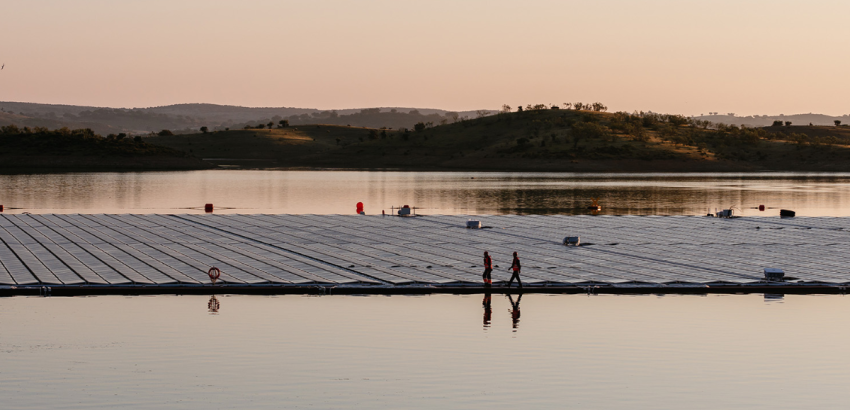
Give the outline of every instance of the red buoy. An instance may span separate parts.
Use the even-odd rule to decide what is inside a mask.
[[[765,210],[765,206],[763,205],[759,205],[758,209],[760,210],[758,211],[763,211]]]
[[[356,205],[356,213],[358,214],[362,214],[364,211],[364,206],[362,202],[358,202]]]
[[[214,208],[212,203],[208,203],[207,205],[206,203],[204,208],[206,213],[212,213]]]
[[[209,276],[213,286],[220,277],[221,273],[219,269],[215,267],[211,267],[208,271],[208,276]]]
[[[2,205],[0,205],[0,212],[3,212],[4,210],[4,206]]]

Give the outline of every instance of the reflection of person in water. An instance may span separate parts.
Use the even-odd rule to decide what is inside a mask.
[[[520,319],[520,304],[522,293],[520,293],[515,303],[510,294],[507,295],[512,306],[511,312],[512,324],[512,328],[517,329]]]
[[[492,311],[491,306],[491,293],[485,293],[484,298],[482,303],[484,310],[483,324],[485,328],[489,327],[490,325]]]

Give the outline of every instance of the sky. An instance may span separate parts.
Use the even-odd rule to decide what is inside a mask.
[[[834,0],[593,0],[456,0],[452,1],[308,0],[3,0],[0,4],[0,62],[6,65],[0,73],[0,101],[13,101],[119,107],[144,107],[183,103],[208,103],[262,107],[292,107],[334,109],[391,106],[469,110],[543,103],[602,102],[612,111],[651,111],[692,115],[733,112],[739,115],[815,113],[838,115],[850,114],[850,2]]]

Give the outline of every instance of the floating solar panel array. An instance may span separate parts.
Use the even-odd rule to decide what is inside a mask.
[[[394,217],[322,215],[108,215],[49,214],[43,215],[0,215],[0,285],[30,285],[39,284],[87,286],[197,284],[209,283],[207,269],[218,266],[223,284],[301,286],[325,285],[380,286],[481,284],[483,250],[491,253],[494,263],[493,281],[508,281],[512,253],[517,251],[521,259],[523,283],[546,286],[601,284],[627,286],[669,284],[691,285],[760,283],[764,268],[781,268],[795,283],[850,284],[847,250],[850,243],[850,218],[758,218],[559,216],[475,216],[482,221],[483,229],[466,229],[467,216]],[[564,236],[581,236],[581,246],[562,246]]]

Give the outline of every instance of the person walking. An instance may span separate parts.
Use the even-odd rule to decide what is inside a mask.
[[[492,268],[492,260],[487,251],[484,251],[484,265],[485,269],[483,273],[483,279],[484,285],[488,288],[492,286],[492,280],[491,276]]]
[[[522,286],[523,288],[520,278],[521,265],[518,256],[517,252],[513,252],[513,261],[511,267],[508,269],[513,271],[513,273],[508,284],[508,288],[510,288],[512,283],[515,278],[518,282],[518,286],[521,290]]]

